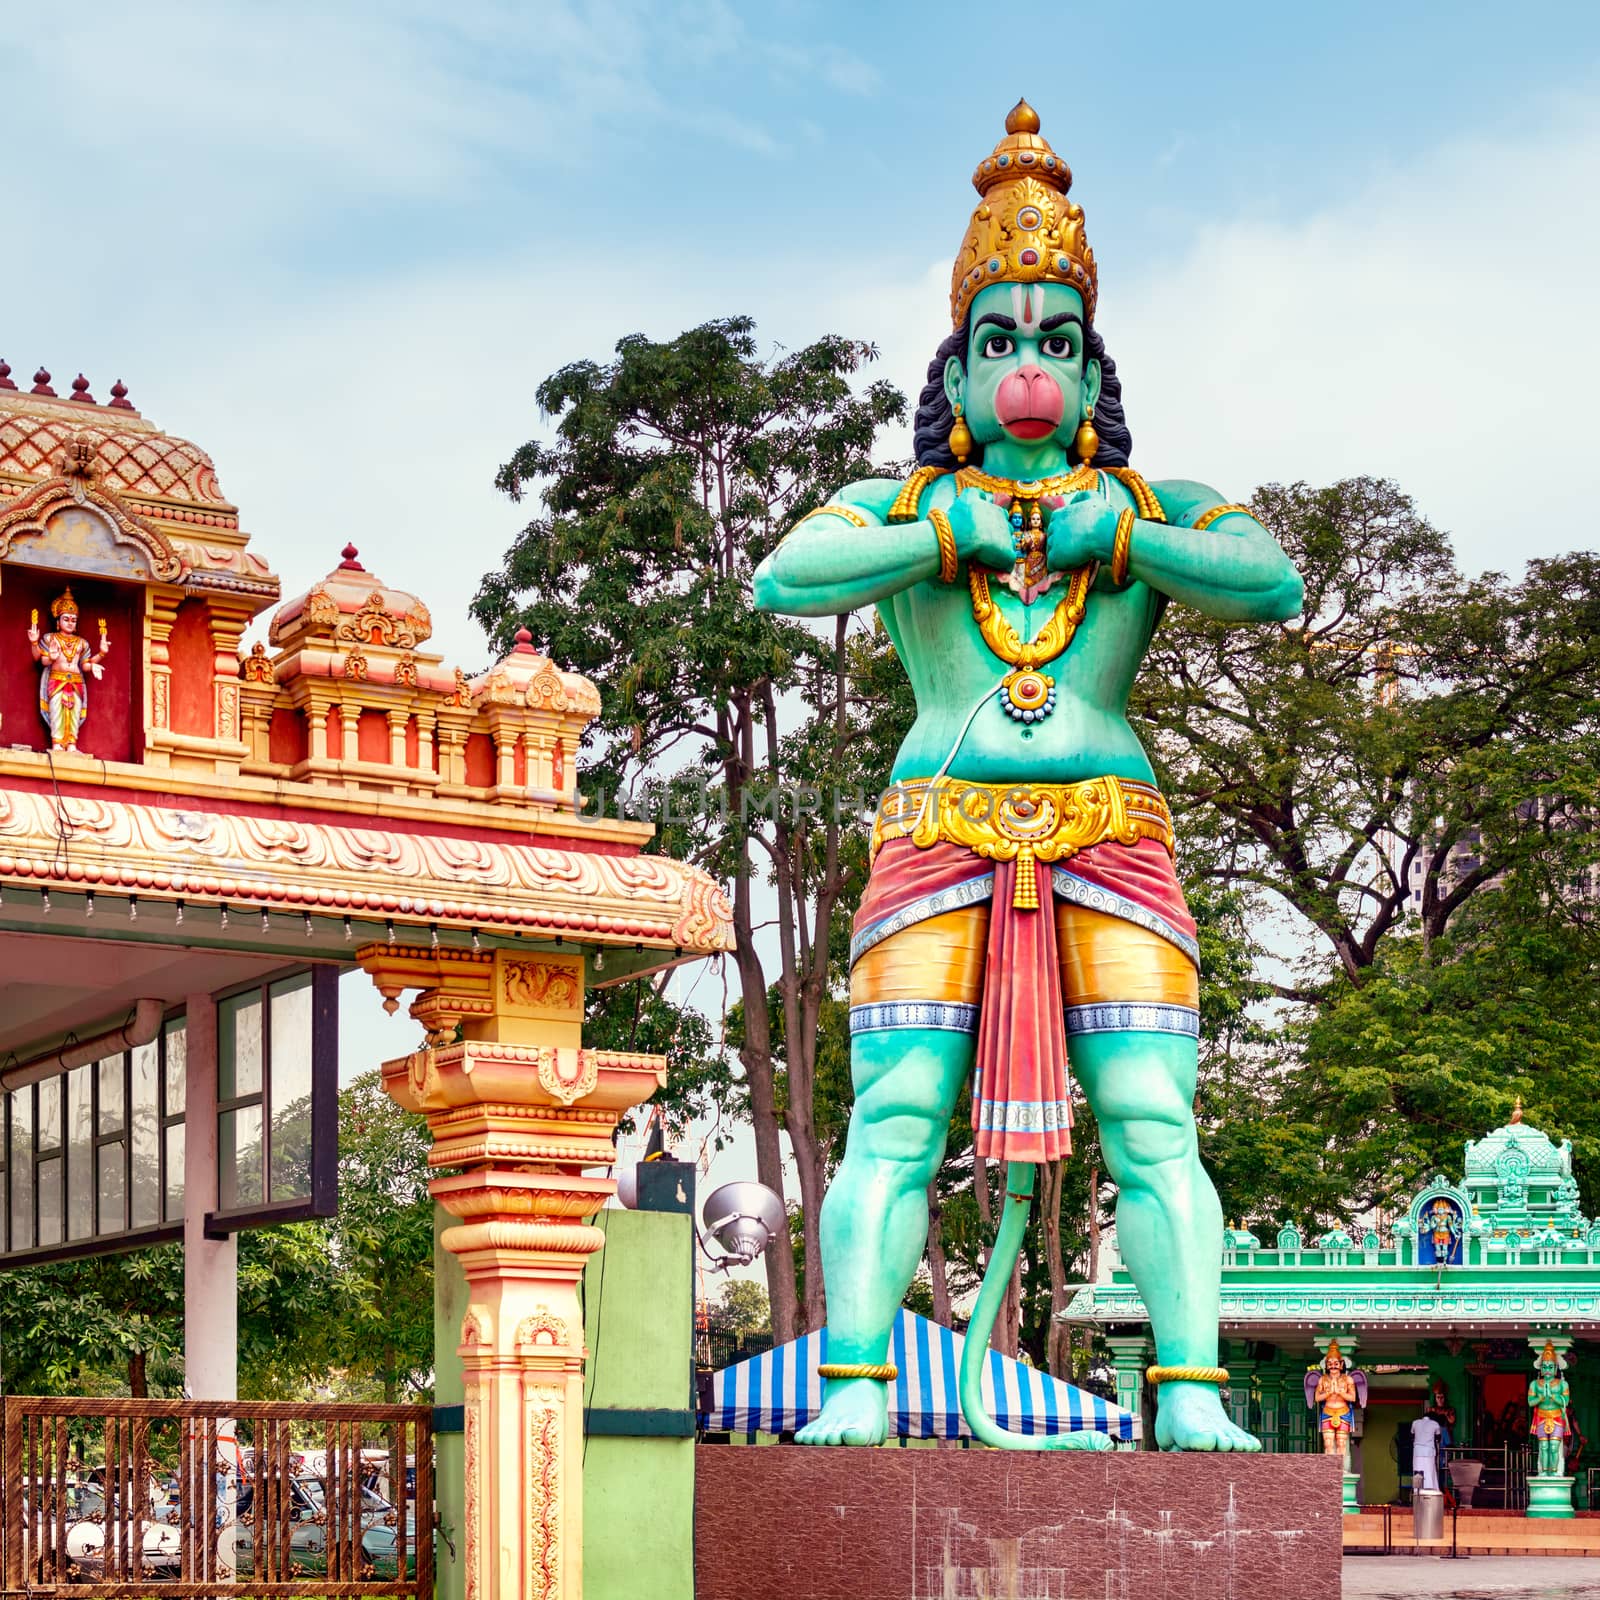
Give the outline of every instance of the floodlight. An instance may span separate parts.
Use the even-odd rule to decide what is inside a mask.
[[[735,1264],[747,1266],[763,1253],[772,1238],[783,1235],[788,1224],[782,1201],[772,1190],[759,1182],[739,1181],[721,1186],[706,1199],[702,1213],[705,1228],[728,1254],[722,1258],[711,1258],[724,1268]]]

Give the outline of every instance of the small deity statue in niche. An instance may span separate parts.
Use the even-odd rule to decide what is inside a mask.
[[[1548,1339],[1536,1363],[1536,1375],[1529,1388],[1528,1399],[1531,1417],[1529,1430],[1538,1447],[1538,1473],[1543,1476],[1561,1476],[1565,1465],[1565,1442],[1569,1433],[1568,1409],[1570,1404],[1570,1387],[1564,1376],[1565,1362]]]
[[[1319,1373],[1314,1369],[1306,1375],[1306,1402],[1317,1409],[1324,1453],[1340,1455],[1346,1472],[1350,1471],[1350,1440],[1356,1405],[1366,1403],[1366,1375],[1348,1369],[1337,1341],[1331,1341]]]
[[[88,641],[78,633],[78,608],[69,587],[50,607],[55,629],[40,636],[38,611],[33,611],[28,635],[33,660],[41,665],[39,707],[54,750],[76,753],[78,739],[88,711],[87,675],[103,676],[102,662],[110,649],[105,620],[99,620],[99,651],[91,653]]]

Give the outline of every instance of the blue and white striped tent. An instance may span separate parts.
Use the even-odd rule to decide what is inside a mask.
[[[713,1379],[711,1409],[700,1416],[703,1429],[749,1435],[797,1430],[821,1412],[823,1384],[816,1367],[826,1359],[826,1329],[717,1372]],[[957,1398],[963,1337],[902,1308],[892,1331],[889,1359],[900,1371],[889,1387],[889,1421],[892,1435],[914,1438],[971,1438]],[[1029,1436],[1095,1429],[1127,1442],[1141,1438],[1140,1418],[1114,1404],[991,1350],[984,1370],[983,1395],[991,1414],[1002,1427]]]

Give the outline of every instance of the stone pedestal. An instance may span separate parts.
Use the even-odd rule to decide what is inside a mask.
[[[1526,1514],[1529,1519],[1553,1519],[1572,1518],[1574,1514],[1572,1499],[1573,1476],[1567,1475],[1555,1476],[1531,1475],[1528,1479],[1529,1500]]]
[[[1265,1456],[823,1448],[701,1445],[696,1460],[696,1600],[941,1600],[953,1596],[1037,1597],[1146,1596],[1161,1600],[1338,1600],[1343,1532],[1338,1460],[1315,1455]]]
[[[580,1600],[582,1590],[583,1316],[577,1289],[588,1257],[604,1243],[604,1234],[588,1221],[615,1189],[611,1179],[584,1175],[613,1161],[612,1135],[620,1115],[665,1082],[665,1058],[585,1049],[580,1044],[585,972],[581,955],[370,945],[356,953],[392,1011],[405,990],[423,991],[409,1009],[428,1034],[424,1048],[383,1066],[384,1087],[403,1107],[426,1115],[433,1136],[431,1193],[454,1221],[438,1238],[464,1273],[466,1303],[459,1332],[464,1436],[464,1600]]]

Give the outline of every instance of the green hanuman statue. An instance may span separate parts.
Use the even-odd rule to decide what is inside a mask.
[[[926,1245],[926,1196],[961,1087],[971,1079],[975,1150],[1007,1165],[1007,1196],[992,1262],[974,1310],[961,1377],[962,1406],[977,1437],[998,1446],[1033,1447],[983,1414],[981,1363],[1025,1227],[1036,1164],[1070,1152],[1069,1065],[1089,1098],[1118,1193],[1118,1242],[1150,1313],[1157,1347],[1158,1441],[1165,1449],[1256,1450],[1259,1443],[1227,1420],[1217,1389],[1220,1205],[1199,1160],[1193,1115],[1198,1037],[1198,945],[1172,863],[1172,821],[1124,707],[1151,636],[1171,599],[1239,624],[1281,621],[1299,613],[1303,584],[1281,548],[1248,512],[1197,481],[1147,481],[1133,471],[1117,375],[1094,324],[1098,276],[1067,166],[1040,135],[1038,115],[1019,102],[998,145],[973,176],[980,197],[952,276],[952,334],[936,354],[916,417],[917,468],[908,480],[853,482],[795,527],[754,577],[758,605],[795,616],[835,615],[874,604],[911,679],[919,709],[874,822],[872,868],[850,947],[854,1108],[845,1156],[820,1218],[829,1307],[825,1406],[801,1442],[871,1444],[885,1440],[890,1326]],[[1060,1434],[1036,1442],[1043,1447],[1106,1447],[1100,1434]]]

